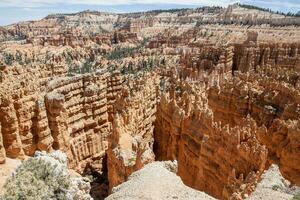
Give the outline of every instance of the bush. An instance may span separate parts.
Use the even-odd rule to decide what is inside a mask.
[[[12,54],[8,53],[5,53],[4,51],[3,55],[4,63],[7,65],[12,65],[13,63],[14,58]]]
[[[300,200],[300,192],[298,193],[294,196],[292,200]]]
[[[55,199],[62,200],[67,199],[67,191],[70,187],[71,183],[70,178],[67,172],[65,167],[60,164],[58,160],[52,159],[47,159],[40,157],[36,158],[30,158],[22,163],[22,164],[16,171],[11,178],[9,178],[5,185],[5,189],[4,200],[34,200]]]
[[[278,185],[273,185],[272,188],[272,190],[276,191],[280,189],[280,186]]]
[[[71,77],[69,76],[74,76],[76,74],[82,74],[91,73],[96,71],[96,69],[93,64],[91,60],[86,60],[85,63],[83,63],[82,67],[77,66],[73,67],[72,67],[70,63],[69,65],[67,75],[67,76]]]
[[[291,12],[285,13],[277,11],[276,12],[271,10],[272,9],[267,8],[269,9],[263,8],[256,6],[245,4],[237,3],[237,5],[239,5],[241,7],[249,9],[253,9],[267,12],[271,13],[275,14],[274,13],[286,16],[294,17],[298,17],[300,16],[298,11],[298,13],[293,13]]]
[[[111,52],[104,56],[106,59],[111,60],[117,60],[122,59],[128,57],[132,55],[136,52],[137,52],[146,46],[149,40],[150,39],[144,38],[139,45],[135,47],[131,47],[117,48],[112,50]]]

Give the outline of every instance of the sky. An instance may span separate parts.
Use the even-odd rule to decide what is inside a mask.
[[[216,5],[225,7],[226,5],[238,2],[266,8],[270,8],[275,11],[290,12],[296,12],[300,11],[300,0],[0,0],[0,26],[9,24],[21,21],[41,19],[49,14],[60,13],[72,13],[87,10],[106,11],[120,13],[142,11],[160,9],[183,8],[194,8],[204,6],[211,6]]]

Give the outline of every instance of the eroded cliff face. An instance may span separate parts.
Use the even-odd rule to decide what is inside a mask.
[[[194,93],[200,96],[187,96],[187,92],[180,97],[163,96],[158,108],[157,119],[155,125],[155,151],[158,159],[163,160],[178,160],[178,174],[187,185],[205,192],[217,198],[225,199],[233,197],[242,197],[243,195],[253,191],[255,184],[264,168],[267,158],[267,149],[257,141],[255,133],[259,131],[254,121],[249,119],[242,120],[236,127],[230,127],[227,123],[222,123],[214,118],[214,114],[207,104],[207,99],[199,94],[205,94],[203,89]]]
[[[154,140],[153,133],[156,110],[157,92],[157,85],[159,77],[152,73],[150,73],[129,82],[117,99],[115,105],[115,112],[111,135],[109,139],[109,145],[107,153],[108,155],[108,172],[109,186],[110,190],[114,187],[126,181],[129,176],[135,171],[139,170],[146,164],[155,161],[155,156],[153,152],[153,144]]]
[[[70,161],[70,166],[79,170],[83,170],[87,160],[102,157],[107,147],[107,135],[110,131],[110,123],[108,122],[107,103],[107,74],[98,71],[97,73],[72,77],[58,78],[48,82],[45,86],[46,92],[35,91],[31,88],[29,95],[24,94],[10,99],[3,99],[1,106],[1,124],[3,124],[1,129],[4,136],[3,141],[7,156],[14,158],[26,155],[31,156],[37,150],[50,151],[53,149],[60,149],[66,152]]]
[[[219,89],[213,88],[209,90],[209,104],[216,114],[216,118],[222,122],[226,121],[233,126],[238,125],[244,117],[251,116],[262,129],[256,133],[258,140],[268,148],[268,157],[271,163],[274,162],[280,164],[280,169],[283,175],[299,185],[299,176],[294,176],[299,173],[299,159],[299,146],[299,110],[297,105],[299,101],[299,91],[291,84],[285,83],[281,80],[279,81],[274,77],[262,77],[259,75],[250,75],[246,76],[241,74],[225,85],[222,85]],[[226,102],[238,102],[232,105]]]
[[[0,163],[5,163],[5,158],[21,159],[33,155],[36,150],[49,152],[60,149],[68,156],[69,166],[82,174],[96,173],[102,181],[92,191],[104,189],[104,193],[127,180],[131,174],[154,160],[178,160],[178,174],[185,184],[220,199],[243,199],[254,191],[263,171],[271,164],[278,164],[282,175],[294,184],[300,184],[300,135],[299,124],[300,114],[299,75],[300,71],[299,42],[299,28],[288,24],[296,25],[298,20],[280,15],[270,15],[258,11],[253,15],[244,8],[234,6],[226,9],[217,7],[169,12],[148,12],[146,18],[143,13],[121,15],[88,11],[70,15],[53,15],[39,21],[16,24],[1,29],[1,37],[5,42],[1,42],[0,63]],[[13,35],[23,40],[7,42]],[[78,21],[83,21],[79,27],[74,26]],[[239,26],[240,23],[254,26]],[[277,18],[271,23],[269,19]],[[282,24],[286,27],[275,27]]]
[[[71,168],[80,167],[81,160],[87,162],[86,159],[100,158],[104,155],[107,148],[107,136],[110,130],[110,125],[108,121],[107,106],[107,75],[104,73],[95,74],[71,78],[65,78],[59,79],[49,82],[48,87],[48,92],[45,98],[49,123],[49,125],[53,139],[53,148],[66,151],[71,161]]]
[[[223,49],[216,57],[215,64],[210,57],[206,57],[209,62],[202,64],[191,61],[191,55],[182,56],[182,61],[187,64],[178,70],[178,75],[168,77],[169,85],[166,93],[162,92],[161,100],[158,105],[157,118],[155,124],[155,144],[154,148],[157,159],[162,160],[178,159],[178,174],[187,185],[204,191],[218,198],[225,199],[231,198],[236,199],[247,197],[249,193],[253,191],[258,180],[263,170],[272,163],[279,164],[282,175],[294,183],[299,184],[299,163],[299,111],[298,107],[299,99],[298,79],[299,57],[297,44],[274,44],[257,46],[253,43],[250,48],[247,43]],[[197,55],[203,61],[201,50]]]
[[[3,137],[1,132],[0,137],[0,164],[6,163],[5,162],[6,155],[5,148],[3,145]],[[0,129],[1,131],[1,127],[0,125]]]

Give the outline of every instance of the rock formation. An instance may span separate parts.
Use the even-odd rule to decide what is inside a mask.
[[[43,93],[37,94],[38,91],[30,91],[31,96],[16,96],[16,100],[10,99],[3,99],[1,106],[2,114],[1,113],[2,130],[4,134],[3,145],[5,147],[7,156],[12,157],[22,157],[24,154],[31,155],[37,150],[49,151],[53,149],[60,149],[66,151],[70,161],[70,166],[81,168],[80,162],[94,157],[98,157],[102,155],[107,147],[107,142],[106,135],[109,131],[111,125],[108,123],[107,102],[107,78],[105,73],[99,72],[89,75],[85,75],[69,78],[59,78],[48,82]],[[14,137],[6,137],[9,134]]]
[[[278,166],[273,164],[269,168],[269,169],[265,171],[261,177],[261,181],[258,184],[255,191],[247,199],[251,200],[260,199],[264,199],[268,200],[269,199],[274,199],[274,196],[279,199],[284,199],[288,200],[294,198],[292,197],[298,193],[299,193],[300,189],[299,187],[293,186],[291,188],[289,181],[283,178],[279,170]]]
[[[99,193],[96,198],[102,199],[110,192],[121,190],[111,195],[110,199],[118,199],[122,192],[127,192],[127,186],[117,186],[129,180],[129,185],[136,181],[134,172],[146,166],[139,175],[147,179],[149,171],[156,169],[166,176],[166,184],[173,180],[179,185],[167,192],[182,190],[193,191],[191,198],[206,198],[206,196],[185,187],[174,174],[170,175],[160,164],[150,164],[155,161],[177,160],[178,166],[177,174],[185,185],[209,194],[211,198],[240,200],[249,197],[264,176],[263,172],[273,164],[277,164],[283,177],[295,185],[300,185],[300,105],[299,83],[300,64],[299,17],[293,17],[235,4],[227,8],[213,7],[118,14],[88,11],[72,14],[55,14],[38,21],[22,22],[0,28],[0,165],[11,159],[25,159],[38,151],[52,152],[59,149],[67,155],[69,167],[84,175],[93,175],[92,193]],[[184,194],[178,193],[178,198],[185,198]],[[141,183],[148,188],[148,181]],[[137,198],[136,191],[129,191]]]
[[[5,162],[6,154],[5,149],[3,145],[3,141],[2,134],[0,131],[0,164],[6,163]],[[1,131],[1,127],[0,125],[0,129]]]
[[[107,142],[106,138],[110,128],[108,121],[107,106],[106,94],[107,80],[105,74],[96,74],[92,75],[63,79],[57,79],[48,83],[48,92],[45,98],[46,105],[49,118],[49,125],[53,139],[53,148],[57,149],[61,149],[67,152],[71,161],[71,166],[75,166],[80,167],[80,162],[86,159],[101,156],[107,147]]]
[[[194,101],[184,92],[183,96],[178,100],[163,96],[158,109],[158,115],[155,127],[156,155],[158,160],[166,160],[173,159],[178,161],[178,174],[186,184],[219,198],[227,198],[234,193],[247,193],[251,192],[253,185],[263,170],[267,159],[267,149],[259,143],[255,134],[258,130],[254,121],[249,119],[242,120],[239,126],[231,127],[227,124],[223,124],[214,118],[214,113],[208,107],[205,97],[194,97]],[[194,93],[201,94],[201,90]],[[199,180],[206,180],[205,182]]]
[[[165,162],[154,162],[145,166],[144,168],[134,173],[130,176],[128,181],[120,185],[114,189],[112,194],[106,200],[129,199],[133,200],[144,199],[163,199],[161,200],[170,199],[190,199],[199,200],[203,199],[207,200],[214,199],[206,194],[192,189],[184,185],[178,176],[176,176],[176,163],[172,163],[170,160]]]
[[[157,99],[156,86],[159,79],[153,74],[147,74],[147,75],[138,79],[128,83],[128,85],[116,100],[115,113],[114,120],[112,126],[112,132],[109,140],[108,157],[108,176],[110,187],[110,189],[127,180],[127,179],[131,173],[141,168],[146,164],[154,161],[153,146],[154,139],[153,134],[156,109],[156,97]]]

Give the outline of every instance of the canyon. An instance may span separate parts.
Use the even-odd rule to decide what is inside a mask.
[[[272,176],[266,170],[275,170],[288,183],[281,199],[288,199],[300,191],[300,18],[250,8],[237,4],[225,8],[211,7],[121,14],[87,11],[71,14],[54,14],[37,21],[21,22],[0,28],[0,167],[7,167],[9,173],[15,169],[10,163],[34,156],[37,150],[50,153],[59,150],[65,153],[68,160],[68,167],[83,176],[93,176],[90,195],[95,199],[121,199],[131,192],[136,199],[148,197],[146,193],[158,189],[152,199],[159,198],[163,191],[159,184],[171,195],[176,193],[178,199],[259,199],[259,192],[265,176]],[[280,192],[269,187],[268,192]],[[182,191],[190,192],[192,196],[186,196]],[[145,187],[144,193],[139,194],[141,187]],[[166,180],[159,181],[160,174]],[[174,188],[165,186],[174,183]],[[168,200],[168,195],[160,198]]]

